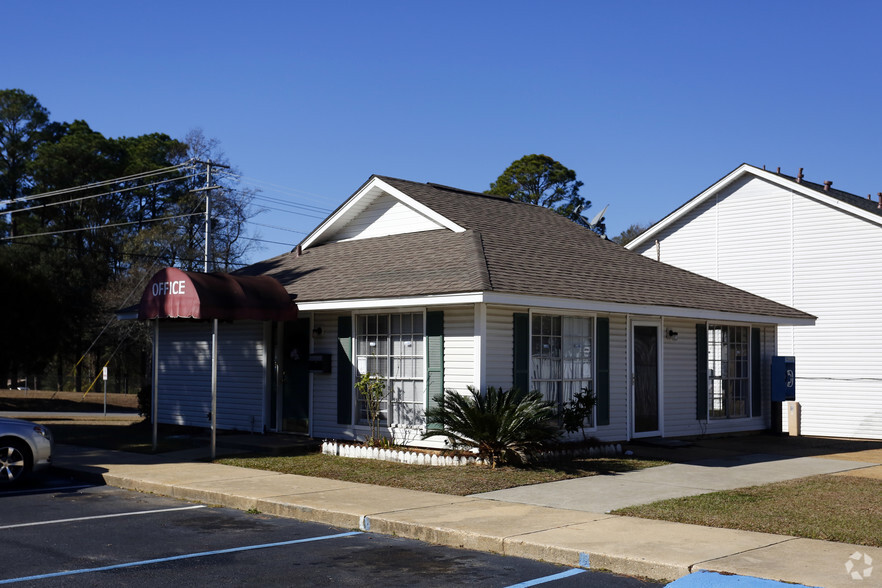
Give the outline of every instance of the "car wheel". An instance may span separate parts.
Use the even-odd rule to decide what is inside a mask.
[[[21,479],[30,469],[28,449],[24,443],[16,440],[11,440],[0,443],[0,486],[10,485]]]

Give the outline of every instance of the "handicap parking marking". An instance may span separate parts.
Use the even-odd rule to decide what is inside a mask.
[[[575,568],[559,573],[531,580],[508,586],[507,588],[525,588],[546,583],[555,581],[576,575],[584,572],[587,570],[576,568]]]
[[[0,580],[0,584],[10,584],[20,582],[83,574],[129,568],[189,559],[219,555],[307,543],[342,538],[364,534],[358,530],[345,533],[263,544],[253,545],[180,555],[125,563],[99,567],[74,570],[68,570],[52,573]]]
[[[665,588],[792,588],[814,588],[808,586],[753,577],[718,573],[704,570],[700,570],[667,584]]]

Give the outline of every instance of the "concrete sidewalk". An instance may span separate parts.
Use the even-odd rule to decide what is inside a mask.
[[[482,493],[473,496],[497,500],[601,513],[605,513],[621,508],[663,500],[789,480],[821,474],[845,473],[870,468],[871,464],[860,461],[814,457],[799,457],[769,454],[748,454],[727,456],[649,468],[622,474],[584,477]]]
[[[82,475],[100,476],[108,485],[170,496],[180,499],[247,510],[404,537],[435,543],[559,563],[567,566],[604,569],[619,573],[671,581],[700,569],[826,587],[874,585],[872,581],[857,584],[845,570],[850,560],[854,570],[865,570],[864,561],[853,559],[856,553],[882,563],[882,549],[783,536],[615,516],[607,514],[470,497],[460,497],[255,470],[195,461],[192,453],[153,456],[58,445],[54,465]]]

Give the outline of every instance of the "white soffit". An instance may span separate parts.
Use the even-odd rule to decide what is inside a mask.
[[[445,228],[455,232],[465,232],[464,228],[410,197],[403,192],[377,177],[372,177],[368,182],[336,211],[318,226],[301,244],[302,249],[306,249],[312,245],[326,240],[344,228],[349,223],[368,208],[373,203],[384,194],[391,196],[415,212],[438,225],[438,228]]]
[[[882,225],[882,217],[857,207],[786,178],[748,164],[743,164],[726,176],[651,227],[641,235],[626,245],[627,249],[632,250],[643,244],[672,224],[685,216],[692,210],[706,201],[727,186],[744,175],[749,174],[780,186],[785,189],[842,210],[878,225]]]

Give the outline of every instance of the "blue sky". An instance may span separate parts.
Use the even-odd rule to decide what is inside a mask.
[[[863,195],[882,191],[882,36],[882,3],[870,1],[817,2],[809,1],[432,2],[371,0],[363,2],[98,2],[0,2],[1,88],[20,88],[36,96],[57,121],[83,119],[106,136],[119,137],[160,131],[179,138],[196,126],[217,140],[251,186],[263,188],[265,196],[332,210],[374,173],[483,191],[513,161],[528,153],[545,153],[576,171],[595,213],[608,204],[607,233],[614,236],[632,224],[656,221],[743,162],[794,174],[803,166],[807,179]],[[267,244],[248,258],[254,261],[286,251],[321,219],[269,210],[252,221],[289,228],[287,232],[252,224],[253,234],[290,245]]]

